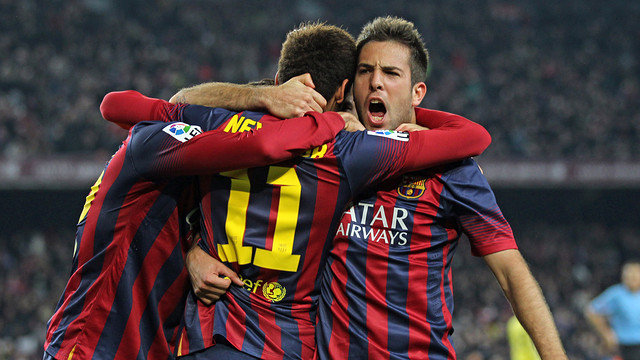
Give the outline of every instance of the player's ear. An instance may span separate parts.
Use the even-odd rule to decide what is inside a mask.
[[[419,106],[423,99],[426,94],[427,90],[426,84],[423,82],[419,82],[414,85],[413,84],[412,93],[412,104],[415,108],[415,106]]]
[[[339,104],[343,102],[345,98],[346,90],[348,83],[349,79],[344,79],[341,85],[336,91],[334,94],[334,98],[336,103]]]

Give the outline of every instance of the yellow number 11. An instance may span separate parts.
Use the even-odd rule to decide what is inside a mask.
[[[280,195],[272,246],[271,250],[256,248],[252,264],[268,269],[294,272],[298,270],[300,255],[292,253],[301,194],[301,186],[297,174],[293,168],[274,166],[270,166],[268,174],[267,183],[280,186]],[[246,229],[247,211],[249,203],[250,184],[247,169],[221,173],[221,175],[231,178],[231,184],[225,228],[229,244],[218,244],[218,253],[222,261],[236,262],[240,265],[252,263],[253,247],[243,245],[244,234]]]

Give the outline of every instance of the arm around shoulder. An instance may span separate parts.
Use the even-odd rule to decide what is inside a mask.
[[[100,106],[101,113],[104,119],[114,123],[123,128],[128,129],[134,126],[137,122],[151,120],[170,121],[169,110],[173,105],[163,100],[148,97],[134,90],[127,90],[125,91],[117,91],[108,93],[103,99]]]
[[[322,112],[327,102],[319,93],[315,91],[309,74],[304,74],[293,78],[281,85],[265,85],[239,84],[216,82],[206,83],[182,89],[170,99],[170,103],[185,103],[213,107],[218,107],[236,111],[248,110],[265,112],[280,118],[289,118],[300,117],[310,111]]]
[[[455,114],[433,110],[420,108],[416,108],[416,113],[417,125],[428,127],[431,130],[422,132],[424,136],[424,152],[429,154],[439,164],[455,161],[474,156],[480,155],[491,144],[491,137],[488,131],[481,125],[463,117]]]

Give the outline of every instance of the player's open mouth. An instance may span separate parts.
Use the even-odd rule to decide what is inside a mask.
[[[371,99],[369,105],[369,112],[371,120],[374,123],[382,123],[385,115],[386,113],[386,108],[384,104],[381,100],[375,99]]]

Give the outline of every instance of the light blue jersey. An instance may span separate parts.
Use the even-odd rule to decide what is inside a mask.
[[[640,344],[640,290],[634,293],[621,284],[617,284],[610,287],[591,302],[593,311],[609,318],[610,325],[618,338],[620,345],[636,345]]]

